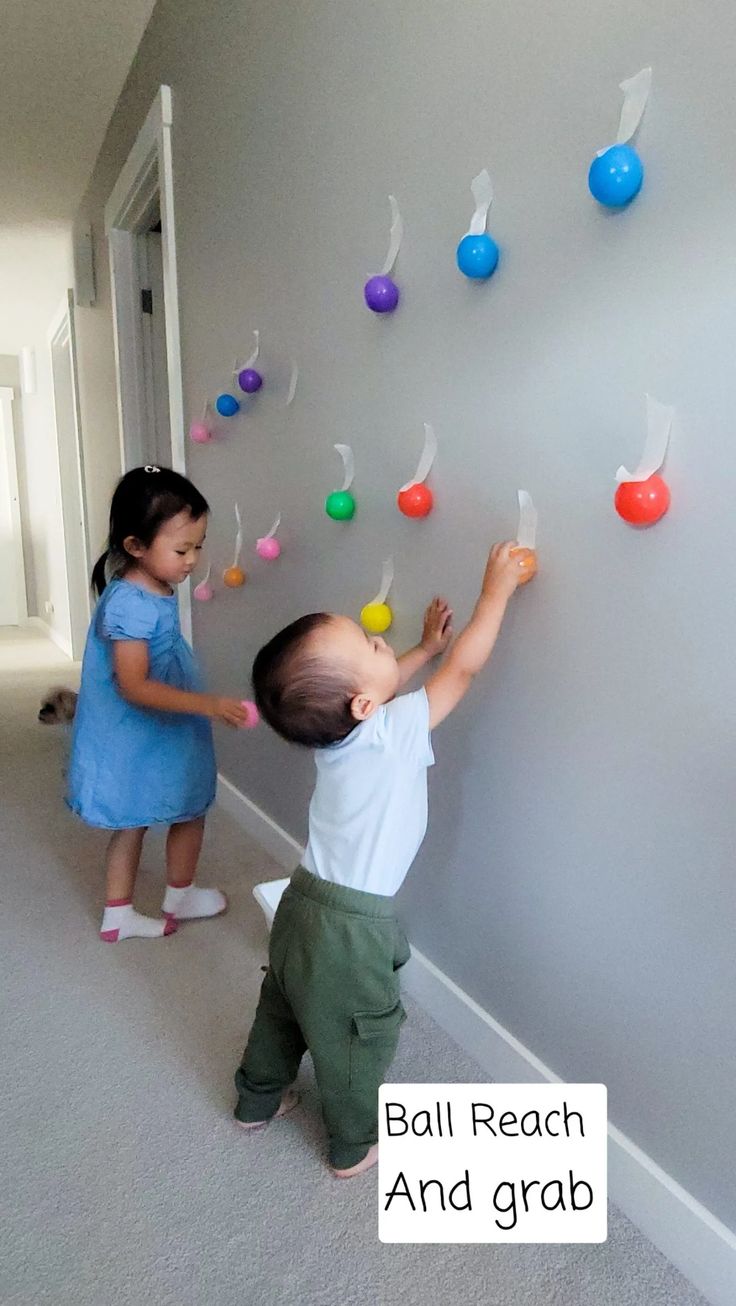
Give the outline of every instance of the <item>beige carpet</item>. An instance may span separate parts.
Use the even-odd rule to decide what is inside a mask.
[[[621,1214],[612,1209],[608,1244],[589,1246],[382,1246],[377,1239],[376,1174],[342,1185],[326,1171],[317,1101],[309,1063],[302,1068],[303,1108],[258,1136],[246,1137],[231,1124],[232,1077],[256,1002],[266,948],[265,924],[250,895],[253,884],[280,872],[223,814],[213,816],[201,879],[224,887],[232,907],[222,920],[186,927],[171,939],[104,945],[97,938],[104,839],[75,821],[62,806],[62,738],[34,721],[41,692],[51,683],[75,679],[59,653],[39,636],[0,631],[0,836],[3,1008],[0,1133],[2,1153],[0,1302],[5,1306],[388,1306],[700,1306],[703,1300]],[[484,1076],[421,1011],[412,1006],[393,1074],[401,1081],[471,1081]],[[161,901],[161,840],[148,846],[138,902],[153,913]]]

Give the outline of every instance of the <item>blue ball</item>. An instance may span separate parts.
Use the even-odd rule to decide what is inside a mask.
[[[232,417],[240,410],[240,402],[234,397],[226,392],[217,397],[215,405],[217,412],[224,417]]]
[[[498,264],[499,256],[499,247],[489,235],[483,233],[476,235],[467,234],[460,242],[457,249],[457,263],[460,270],[464,275],[472,279],[484,279],[490,277]]]
[[[642,185],[644,173],[643,166],[637,152],[629,144],[616,144],[594,159],[590,167],[588,178],[589,187],[593,197],[606,207],[622,207],[629,203],[638,193]]]

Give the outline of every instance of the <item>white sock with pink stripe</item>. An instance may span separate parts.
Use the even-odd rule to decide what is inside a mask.
[[[227,899],[223,893],[217,889],[199,887],[193,884],[181,887],[168,885],[162,907],[163,914],[171,920],[179,921],[210,917],[221,914],[227,908]]]
[[[130,900],[114,900],[106,903],[99,935],[103,941],[115,942],[135,937],[152,938],[162,937],[176,931],[176,922],[172,919],[161,920],[145,916],[135,911]]]

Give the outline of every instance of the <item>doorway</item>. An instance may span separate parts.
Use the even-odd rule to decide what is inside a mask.
[[[172,465],[171,430],[166,347],[166,322],[163,277],[163,255],[160,217],[149,230],[137,236],[144,391],[146,419],[141,435],[139,464]]]
[[[90,553],[87,524],[84,462],[79,415],[78,375],[76,341],[74,327],[74,292],[69,289],[52,322],[47,336],[50,352],[60,480],[60,486],[70,618],[72,655],[75,660],[81,660],[90,619]]]
[[[27,619],[27,605],[22,537],[13,412],[14,390],[10,387],[0,387],[0,577],[0,626],[20,626]]]
[[[105,207],[105,226],[109,247],[122,471],[145,464],[166,465],[186,475],[174,209],[172,143],[172,99],[170,87],[162,85]],[[186,638],[191,640],[191,598],[189,582],[178,589],[181,626]]]

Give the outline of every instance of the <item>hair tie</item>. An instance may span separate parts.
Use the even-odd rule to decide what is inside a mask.
[[[152,465],[146,465],[144,469],[146,473],[160,473],[160,468],[156,466]]]

